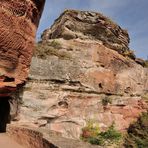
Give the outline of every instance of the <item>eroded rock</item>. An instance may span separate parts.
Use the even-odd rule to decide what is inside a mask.
[[[40,17],[42,12],[45,0],[36,1],[32,0],[1,0],[0,3],[0,33],[1,31],[0,38],[0,95],[10,95],[10,92],[15,90],[15,89],[18,85],[23,84],[28,76],[29,68],[31,60],[34,47],[34,43],[36,31],[38,26]]]
[[[128,46],[129,40],[127,32],[122,29],[117,25],[98,13],[69,10],[63,13],[56,21],[54,25],[43,33],[42,40],[37,46],[36,52],[32,60],[31,68],[28,82],[24,89],[23,102],[21,109],[20,120],[17,124],[30,126],[34,126],[40,129],[53,130],[60,133],[65,137],[79,139],[82,129],[90,119],[99,124],[101,130],[104,130],[114,122],[117,129],[124,132],[128,127],[130,123],[137,119],[138,116],[148,108],[143,98],[143,94],[148,91],[148,69],[144,68],[132,59],[119,51],[130,51]],[[106,27],[112,35],[107,37]],[[116,48],[115,44],[118,44],[121,48]],[[114,37],[114,42],[109,40]],[[93,30],[97,30],[94,36]],[[87,32],[89,28],[91,31]]]
[[[27,128],[23,126],[19,126],[11,125],[8,128],[8,132],[7,130],[8,135],[20,144],[25,147],[30,148],[73,148],[77,147],[82,148],[100,148],[100,146],[94,146],[85,142],[83,142],[79,140],[75,140],[61,137],[61,135],[55,132],[51,131],[50,132],[46,130],[41,130],[34,128]]]
[[[63,38],[67,40],[71,39],[75,39],[79,38],[83,40],[89,39],[99,41],[97,40],[102,41],[103,44],[112,49],[116,50],[120,53],[122,54],[127,51],[129,51],[129,47],[128,47],[130,39],[128,34],[126,30],[123,29],[111,20],[110,18],[106,17],[102,14],[96,12],[84,11],[66,10],[65,12],[61,14],[59,18],[55,21],[54,25],[49,29],[45,30],[42,36],[42,39],[45,40],[59,38]]]

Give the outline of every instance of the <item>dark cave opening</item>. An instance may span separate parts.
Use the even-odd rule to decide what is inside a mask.
[[[9,122],[10,124],[10,104],[9,103],[10,97],[0,97],[0,133],[6,132],[6,127]]]

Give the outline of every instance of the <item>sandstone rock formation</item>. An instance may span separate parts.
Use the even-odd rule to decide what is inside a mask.
[[[53,26],[49,29],[45,30],[42,36],[42,39],[45,40],[59,38],[63,38],[67,40],[72,39],[76,39],[78,38],[84,40],[88,39],[96,41],[102,41],[103,45],[107,46],[109,48],[117,51],[122,54],[129,53],[130,51],[128,45],[130,40],[127,31],[123,29],[115,23],[110,19],[106,17],[101,14],[93,12],[89,12],[87,11],[79,13],[78,11],[65,11],[55,22]],[[131,54],[129,54],[133,57],[135,56]]]
[[[19,98],[19,93],[23,84],[24,84],[28,76],[30,64],[34,47],[35,36],[43,8],[45,0],[41,0],[37,1],[33,0],[1,0],[0,3],[0,132],[5,132],[6,128],[6,124],[10,122],[18,113],[19,109],[18,105],[20,101]]]
[[[33,51],[34,45],[35,36],[39,21],[43,8],[45,0],[41,0],[37,1],[33,0],[1,0],[0,3],[0,33],[1,31],[0,38],[0,95],[4,96],[9,95],[10,95],[10,92],[14,90],[19,84],[23,84],[28,76],[29,68]]]
[[[21,145],[28,148],[76,148],[74,147],[83,148],[100,148],[100,146],[95,146],[85,142],[83,142],[79,140],[70,139],[62,137],[60,134],[52,132],[47,130],[39,129],[30,128],[22,126],[14,126],[12,125],[8,127],[8,130],[9,136],[19,143]]]
[[[81,133],[81,129],[85,126],[88,121],[92,120],[100,125],[101,130],[104,130],[114,122],[117,129],[123,131],[127,129],[130,123],[138,117],[140,113],[146,110],[147,106],[143,99],[143,94],[148,93],[148,69],[143,67],[135,62],[134,57],[128,46],[129,40],[128,33],[117,25],[101,14],[93,12],[83,11],[67,10],[57,19],[50,29],[48,29],[43,33],[41,42],[37,44],[37,49],[32,60],[31,68],[28,82],[24,89],[24,93],[22,97],[23,101],[21,109],[20,120],[16,124],[31,126],[47,130],[53,130],[62,134],[62,136],[70,138],[79,138]]]

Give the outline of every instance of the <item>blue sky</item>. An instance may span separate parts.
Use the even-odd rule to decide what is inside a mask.
[[[127,29],[129,33],[131,41],[130,46],[131,49],[135,51],[136,55],[141,58],[147,59],[148,53],[148,45],[147,47],[148,39],[148,0],[46,0],[45,8],[41,19],[37,34],[37,39],[39,39],[43,31],[51,26],[56,18],[66,9],[90,10],[100,12],[109,17],[123,28]]]

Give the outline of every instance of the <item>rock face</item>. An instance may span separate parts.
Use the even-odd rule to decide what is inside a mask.
[[[10,125],[8,128],[8,132],[9,136],[19,143],[20,144],[25,147],[30,148],[73,148],[77,147],[82,148],[100,148],[100,146],[94,146],[85,142],[80,141],[66,138],[62,137],[57,133],[50,131],[38,129],[32,128],[28,128],[21,126],[16,126]]]
[[[128,33],[110,20],[102,15],[94,12],[67,10],[56,20],[52,27],[44,32],[42,36],[42,41],[37,45],[37,49],[32,61],[30,73],[28,82],[24,89],[23,102],[21,109],[20,120],[17,124],[34,126],[43,129],[56,131],[62,134],[62,136],[72,138],[79,138],[81,133],[81,129],[86,125],[89,120],[92,120],[100,126],[101,130],[104,130],[114,122],[117,129],[123,131],[127,129],[130,123],[134,120],[136,120],[140,113],[146,110],[147,106],[142,96],[148,92],[148,70],[137,63],[127,55],[122,53],[130,52],[128,45],[129,41]]]
[[[126,30],[120,29],[122,28],[108,18],[99,13],[84,11],[83,12],[71,10],[72,11],[65,11],[55,22],[53,26],[49,29],[45,30],[42,36],[42,39],[45,40],[59,38],[63,38],[67,40],[73,39],[77,39],[78,38],[84,40],[88,39],[96,41],[102,41],[102,43],[106,46],[110,48],[118,51],[119,53],[124,54],[124,52],[129,51],[129,46],[128,48],[129,40],[130,42],[129,36]]]
[[[43,8],[45,0],[36,1],[32,0],[1,0],[0,3],[0,33],[1,31],[0,38],[0,95],[9,95],[9,92],[14,89],[11,89],[18,87],[16,86],[25,82],[27,77],[28,77],[29,68],[33,51],[35,37],[37,26],[38,28],[39,21]]]

